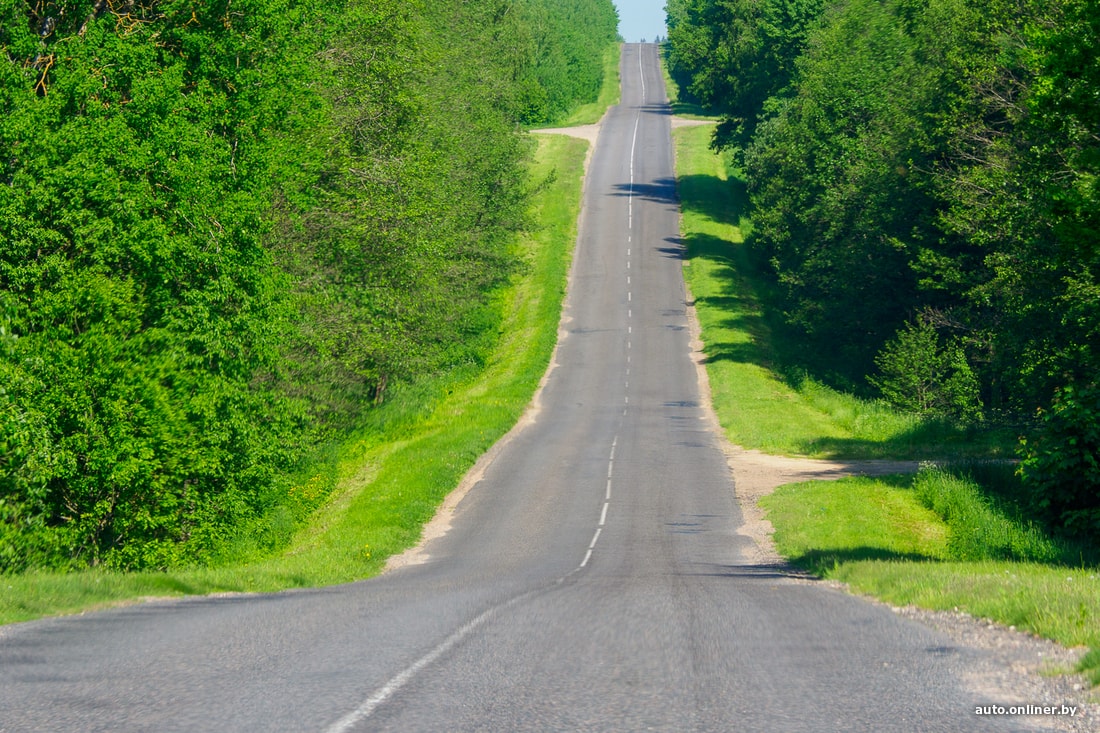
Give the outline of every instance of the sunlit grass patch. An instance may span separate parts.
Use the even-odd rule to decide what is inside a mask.
[[[683,242],[686,248],[685,276],[695,302],[714,405],[724,430],[732,443],[773,453],[850,458],[907,458],[1002,454],[1008,450],[1014,436],[981,432],[898,412],[884,403],[840,391],[803,372],[792,371],[783,361],[763,294],[767,284],[750,259],[743,242],[751,227],[744,183],[737,178],[728,159],[709,149],[711,130],[705,126],[675,130],[678,188],[681,201]]]
[[[948,528],[939,516],[921,504],[914,493],[882,479],[850,478],[837,481],[800,483],[785,486],[760,501],[775,529],[775,541],[780,552],[796,564],[823,576],[828,576],[839,567],[848,563],[872,560],[894,561],[907,560],[923,561],[948,559]]]
[[[898,606],[911,605],[937,610],[960,610],[1057,641],[1067,647],[1090,646],[1095,650],[1082,661],[1082,669],[1100,680],[1100,566],[1095,557],[1046,535],[1041,529],[999,508],[975,482],[945,469],[929,468],[914,476],[875,479],[859,478],[786,485],[760,501],[774,527],[777,550],[792,562],[820,576],[848,584],[855,591],[872,595]]]
[[[150,597],[167,597],[218,592],[263,592],[352,581],[379,573],[388,557],[417,543],[423,525],[480,455],[515,424],[534,392],[551,358],[575,239],[587,142],[560,136],[539,136],[530,180],[551,182],[535,198],[531,234],[517,241],[513,254],[527,265],[497,303],[504,317],[498,344],[483,369],[470,367],[413,384],[391,386],[384,403],[370,410],[356,433],[330,448],[313,470],[303,470],[299,491],[307,495],[319,479],[336,484],[327,501],[288,541],[279,541],[274,552],[255,538],[245,537],[229,545],[220,566],[162,572],[121,573],[96,570],[68,574],[52,573],[0,576],[0,624],[109,606]]]

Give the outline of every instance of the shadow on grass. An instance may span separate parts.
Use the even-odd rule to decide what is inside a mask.
[[[148,574],[144,577],[149,581],[150,588],[160,592],[189,596],[208,592],[207,588],[201,583],[188,582],[179,576],[165,573],[166,574]]]
[[[902,553],[883,548],[870,546],[841,549],[811,550],[789,559],[795,567],[801,568],[822,577],[839,565],[867,561],[904,562],[941,562],[943,559],[918,553]]]
[[[674,101],[670,104],[671,114],[691,118],[714,118],[719,116],[718,113],[701,105],[689,102]]]
[[[937,421],[917,422],[911,429],[886,440],[880,441],[824,437],[805,442],[801,447],[805,453],[857,459],[919,459],[953,461],[984,458],[999,458],[1005,461],[1011,453],[1007,448],[999,430],[970,428]]]
[[[739,227],[750,212],[750,204],[745,181],[738,178],[728,178],[724,181],[712,175],[692,174],[679,177],[677,183],[681,206],[685,214],[691,213],[700,215],[716,223]]]
[[[683,238],[684,258],[688,261],[707,261],[717,286],[714,292],[698,299],[695,303],[728,316],[719,320],[718,326],[745,335],[731,341],[708,340],[705,351],[707,361],[753,364],[768,371],[793,390],[804,394],[808,384],[821,385],[866,401],[871,396],[862,376],[869,367],[865,355],[853,355],[850,346],[840,341],[811,342],[794,331],[785,321],[778,285],[752,250],[751,237],[749,243],[737,243],[712,234],[693,231]],[[838,458],[863,459],[893,458],[898,459],[993,457],[1002,458],[1011,454],[1015,441],[1014,427],[959,425],[943,420],[914,420],[912,427],[885,440],[850,438],[818,438],[798,447],[801,452]],[[741,226],[751,212],[745,182],[736,178],[724,180],[712,175],[692,174],[677,179],[681,210],[724,226]],[[646,192],[668,201],[663,181],[660,192]],[[870,406],[864,419],[875,421],[875,409]]]

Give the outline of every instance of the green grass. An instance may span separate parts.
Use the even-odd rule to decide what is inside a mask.
[[[950,530],[947,548],[951,559],[963,561],[996,560],[1013,560],[1023,562],[1075,564],[1084,561],[1076,547],[1051,539],[1041,526],[1026,519],[1025,512],[1006,497],[993,493],[992,487],[1017,484],[1013,464],[995,464],[982,470],[987,479],[980,483],[963,462],[944,469],[931,464],[922,468],[914,480],[913,488],[919,501],[943,520]]]
[[[969,455],[980,456],[1006,455],[1011,449],[1013,436],[1001,432],[969,430],[900,413],[879,401],[864,399],[832,388],[812,376],[786,368],[773,326],[776,318],[767,311],[764,282],[755,271],[744,243],[751,226],[744,183],[731,173],[729,162],[709,149],[710,127],[681,128],[674,133],[684,241],[687,250],[685,273],[703,332],[707,365],[715,407],[730,442],[771,453],[840,458],[922,458]]]
[[[1012,464],[1005,460],[970,461],[1008,456],[1014,441],[1003,433],[961,430],[898,413],[882,403],[853,397],[789,368],[767,308],[766,282],[755,270],[743,243],[750,227],[744,185],[731,174],[728,163],[708,149],[709,128],[684,128],[675,133],[686,257],[685,276],[696,302],[714,405],[727,436],[734,443],[772,453],[854,458],[940,457],[942,468],[931,464],[916,475],[791,484],[760,501],[775,529],[776,546],[782,555],[807,570],[895,604],[942,610],[958,609],[1055,640],[1065,646],[1092,646],[1079,668],[1100,685],[1100,551],[1055,539],[1025,517]]]
[[[619,71],[621,52],[621,45],[616,43],[609,46],[605,51],[603,61],[604,78],[599,98],[594,102],[580,106],[563,124],[563,126],[574,126],[592,124],[599,122],[609,107],[619,104],[620,100],[620,84]]]
[[[518,242],[514,254],[528,263],[523,273],[501,297],[500,307],[507,317],[494,356],[482,372],[463,372],[388,391],[386,403],[372,411],[359,433],[336,448],[337,492],[292,539],[287,550],[265,558],[247,541],[234,551],[238,561],[227,566],[153,573],[80,572],[68,574],[44,573],[0,577],[0,624],[132,602],[141,598],[224,592],[259,592],[331,584],[369,577],[379,572],[388,557],[417,543],[423,525],[480,455],[513,426],[529,401],[548,364],[554,347],[579,210],[586,142],[560,136],[539,136],[531,180],[551,180],[533,204],[534,233]],[[306,478],[296,490],[309,493],[328,467]]]
[[[760,501],[774,527],[777,550],[795,564],[825,578],[847,583],[854,591],[869,594],[898,606],[911,605],[937,610],[960,610],[1048,638],[1068,647],[1089,646],[1094,650],[1083,659],[1080,669],[1100,685],[1100,567],[1096,566],[1095,550],[1084,551],[1046,536],[1041,530],[997,508],[978,484],[949,470],[931,469],[914,476],[798,483],[784,486]]]

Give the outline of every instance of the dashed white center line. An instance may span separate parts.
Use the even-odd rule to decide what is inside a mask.
[[[522,602],[537,591],[531,591],[519,595],[482,613],[458,629],[427,654],[392,678],[358,707],[328,727],[325,733],[346,733],[373,714],[376,709],[387,701],[420,672],[459,644],[501,610]],[[612,492],[612,480],[618,435],[612,443],[609,459],[605,497],[598,524],[591,542],[582,561],[575,572],[586,567],[592,556],[607,520]],[[635,120],[629,161],[630,183],[628,198],[628,231],[627,242],[632,244],[634,182],[635,176],[635,155],[640,117],[640,113]],[[643,105],[646,99],[646,90],[642,59],[639,54],[639,70]],[[627,247],[627,269],[631,269],[631,248]],[[632,301],[632,292],[628,290],[628,301]],[[628,318],[632,318],[632,310],[628,308]],[[625,407],[621,413],[625,417],[628,411]],[[632,348],[629,339],[626,348]],[[632,360],[628,353],[627,364]],[[626,283],[630,285],[629,274]],[[624,401],[630,402],[628,395]],[[631,370],[627,367],[627,376]]]
[[[605,500],[602,507],[598,525],[591,542],[577,570],[586,567],[592,556],[604,526],[606,525],[612,491],[612,479],[614,471],[615,450],[619,436],[616,436],[612,444],[608,467]],[[641,114],[636,116],[632,139],[629,163],[628,217],[627,244],[632,243],[634,190],[636,147]],[[642,96],[644,104],[645,96],[644,71],[642,65],[642,60],[639,56],[639,73],[642,77]],[[626,269],[631,271],[632,263],[631,256],[633,248],[627,247]],[[632,290],[627,290],[627,301],[632,303]],[[631,277],[628,273],[626,280],[628,287],[633,283]],[[626,345],[628,351],[632,349],[632,342],[629,338]],[[628,307],[627,318],[632,318],[632,309]],[[629,405],[629,395],[624,395],[624,403]],[[631,355],[627,353],[627,364],[631,364]],[[624,382],[624,388],[629,390],[629,380]],[[628,334],[632,334],[632,326],[628,326]],[[623,408],[623,415],[627,415],[627,409]],[[629,365],[625,374],[630,375]]]
[[[634,173],[635,154],[638,128],[640,121],[640,114],[636,119],[633,134],[630,154],[629,167],[628,217],[628,230],[633,230],[633,211]]]

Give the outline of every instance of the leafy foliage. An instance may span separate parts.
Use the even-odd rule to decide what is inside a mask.
[[[316,5],[292,0],[52,0],[34,3],[0,0],[0,488],[0,572],[41,565],[156,567],[209,560],[243,527],[284,525],[324,501],[323,491],[302,503],[291,491],[295,467],[327,436],[348,428],[393,382],[480,361],[495,335],[499,314],[491,293],[510,275],[510,236],[524,222],[526,142],[516,132],[533,57],[507,53],[517,4],[375,0]],[[577,0],[566,10],[604,19],[575,31],[546,3],[547,44],[574,49],[574,67],[597,70],[615,18],[610,2]],[[562,110],[587,99],[591,74],[580,84],[553,91]]]
[[[955,342],[943,346],[935,329],[925,320],[916,325],[908,324],[884,347],[875,360],[880,374],[869,379],[891,403],[923,416],[973,420],[981,415],[977,381],[959,344]]]
[[[1024,442],[1023,450],[1024,458],[1019,469],[1021,477],[1031,491],[1038,514],[1075,534],[1100,539],[1100,386],[1091,384],[1079,387],[1068,386],[1060,391],[1052,407],[1041,413],[1041,427],[1033,439]]]
[[[601,53],[619,37],[617,11],[610,2],[594,2],[590,0],[519,0],[508,8],[508,15],[498,37],[510,44],[510,51],[515,55],[516,81],[519,88],[518,116],[525,124],[534,125],[560,121],[580,102],[594,102],[602,85]]]
[[[667,5],[670,74],[689,98],[726,115],[717,130],[716,141],[721,147],[748,142],[770,98],[786,95],[795,70],[795,65],[809,34],[826,6],[825,0],[670,0]]]
[[[798,5],[777,31],[764,3],[744,4],[729,0],[677,0],[669,3],[670,60],[691,93],[730,115],[718,145],[742,146],[754,224],[751,246],[774,277],[783,319],[804,342],[807,365],[848,384],[860,384],[867,374],[883,395],[905,409],[973,418],[979,404],[988,419],[1026,425],[1037,408],[1050,409],[1059,391],[1089,385],[1100,368],[1100,218],[1100,140],[1098,129],[1100,6],[1096,0],[995,0],[842,0],[820,6]],[[776,57],[767,82],[746,93],[770,53]],[[780,37],[788,41],[754,46],[753,39]],[[1042,501],[1053,488],[1034,483]]]

